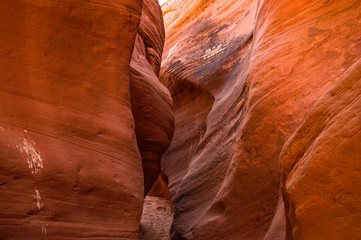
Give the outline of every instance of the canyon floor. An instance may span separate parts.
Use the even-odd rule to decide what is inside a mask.
[[[168,199],[152,196],[147,196],[144,201],[143,214],[140,223],[140,240],[155,240],[153,239],[162,240],[168,240],[170,237],[170,230],[173,218],[173,203]]]

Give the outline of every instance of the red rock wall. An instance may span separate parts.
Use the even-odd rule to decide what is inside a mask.
[[[153,168],[159,168],[159,155],[167,147],[172,130],[171,101],[168,92],[157,80],[164,36],[159,5],[157,1],[101,1],[46,1],[5,0],[0,2],[0,160],[0,239],[137,239],[144,194],[144,182],[141,156],[147,155],[146,140],[150,139],[160,148],[147,160]],[[130,86],[139,101],[153,101],[152,109],[165,118],[153,125],[153,132],[144,133],[139,129],[154,116],[140,117],[142,103],[131,103]],[[142,11],[146,13],[140,22]],[[138,146],[135,132],[139,138]],[[159,103],[159,109],[153,105]],[[135,124],[132,110],[135,114]]]
[[[171,145],[163,158],[163,169],[169,180],[170,193],[175,202],[175,212],[172,230],[173,239],[285,239],[287,225],[287,239],[361,239],[359,224],[361,215],[359,189],[356,185],[360,180],[361,171],[358,161],[360,157],[360,90],[358,86],[360,80],[358,60],[361,56],[361,3],[357,1],[298,1],[284,0],[270,1],[174,0],[170,0],[163,7],[166,30],[166,43],[161,74],[161,79],[171,91],[174,100],[175,132]]]
[[[286,144],[281,154],[283,192],[286,205],[286,214],[289,227],[287,232],[289,239],[357,239],[361,237],[360,220],[361,205],[360,207],[361,193],[359,186],[361,179],[360,172],[361,140],[361,59],[347,69],[331,89],[317,102],[301,125]]]
[[[158,1],[152,0],[144,0],[143,12],[137,36],[131,63],[131,80],[130,82],[131,102],[135,123],[135,130],[137,137],[138,146],[141,154],[144,172],[145,194],[146,195],[160,175],[160,165],[161,157],[168,147],[174,131],[172,101],[170,94],[167,88],[159,82],[158,77],[162,56],[164,41],[164,28],[162,14]]]

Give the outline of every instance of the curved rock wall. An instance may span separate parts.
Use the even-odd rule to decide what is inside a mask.
[[[139,223],[143,205],[144,185],[142,155],[152,171],[159,168],[159,156],[168,145],[172,130],[171,103],[169,92],[157,81],[164,36],[160,8],[156,0],[137,1],[79,1],[47,1],[4,0],[0,2],[0,71],[1,75],[0,92],[0,239],[138,239]],[[152,109],[157,115],[155,120],[149,109],[141,109],[146,101],[151,102]],[[145,187],[152,183],[153,171],[148,181],[148,167],[144,167],[146,176]],[[149,152],[149,141],[157,147],[155,153]],[[153,130],[148,132],[147,124]],[[142,119],[141,114],[147,115]]]
[[[156,0],[116,1],[48,1],[2,0],[0,4],[0,157],[0,239],[138,239],[140,217],[146,193],[166,197],[169,193],[175,205],[171,239],[221,240],[258,239],[270,240],[285,239],[361,239],[360,225],[361,211],[360,175],[361,70],[361,2],[349,0],[332,1],[250,0],[170,0],[163,5],[165,33],[159,5]],[[160,70],[165,34],[166,38],[163,66]],[[157,80],[159,72],[166,88]]]
[[[168,90],[164,85],[159,82],[158,77],[162,56],[164,41],[164,28],[162,14],[158,1],[154,0],[144,0],[143,6],[143,12],[136,40],[131,63],[131,79],[130,84],[131,102],[135,124],[135,129],[138,145],[141,155],[144,173],[145,191],[145,195],[149,192],[151,188],[160,175],[161,171],[160,166],[161,157],[168,147],[174,131],[173,104],[172,99]]]
[[[361,55],[361,3],[357,1],[318,1],[264,0],[260,1],[244,0],[240,1],[204,0],[169,0],[163,7],[166,30],[166,42],[160,79],[170,90],[174,100],[175,134],[170,147],[163,157],[163,169],[169,180],[170,193],[176,203],[172,231],[173,239],[253,239],[285,239],[287,226],[287,239],[358,239],[361,235],[357,222],[361,215],[359,191],[355,184],[360,175],[359,165],[356,160],[360,158],[359,146],[360,106],[357,101],[361,93],[357,86],[360,80],[358,73],[359,65],[352,67]]]
[[[361,58],[348,69],[344,73],[331,89],[317,102],[301,125],[285,145],[281,155],[283,191],[286,209],[286,214],[289,227],[288,234],[289,239],[357,239],[361,236],[360,223],[360,216],[361,208],[360,204],[361,196],[359,185],[361,178],[360,174],[361,138]]]

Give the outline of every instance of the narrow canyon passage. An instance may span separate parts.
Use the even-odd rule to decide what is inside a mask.
[[[108,240],[361,240],[361,31],[361,2],[356,0],[168,0],[160,7],[158,0],[45,0],[39,1],[17,0],[0,0],[0,240],[73,240],[77,239]]]

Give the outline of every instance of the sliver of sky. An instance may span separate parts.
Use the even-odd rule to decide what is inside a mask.
[[[159,0],[160,5],[162,5],[169,0]]]

